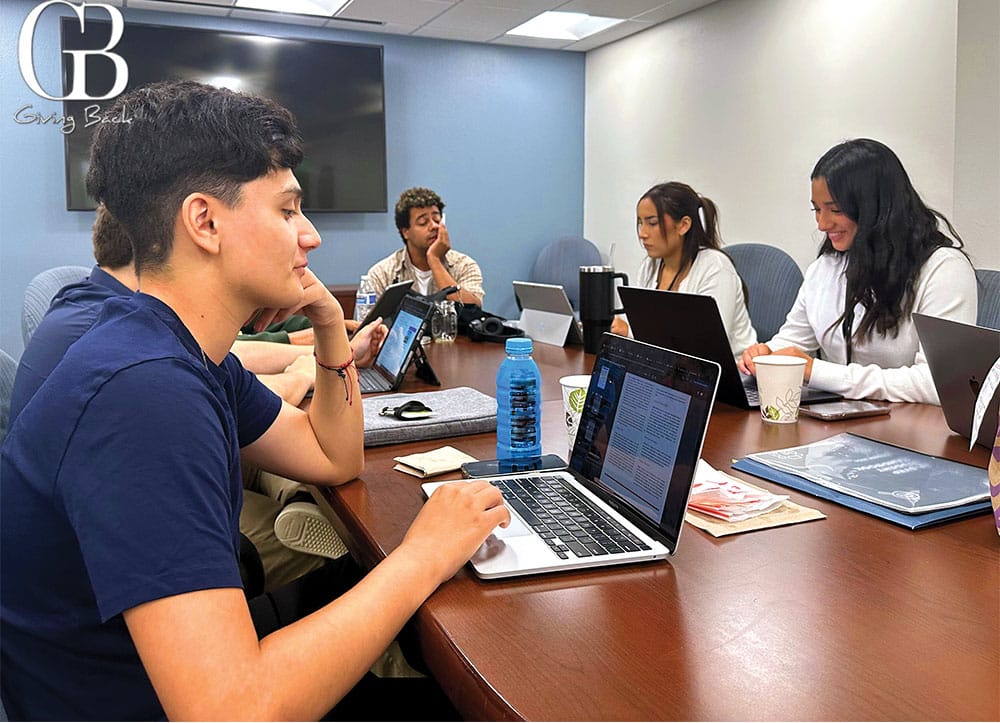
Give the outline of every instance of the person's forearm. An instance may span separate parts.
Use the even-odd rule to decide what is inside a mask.
[[[291,405],[296,406],[301,404],[312,384],[312,379],[307,375],[290,372],[276,374],[258,374],[257,378],[269,389]]]
[[[426,563],[412,559],[401,547],[381,563],[356,586],[332,603],[314,614],[280,630],[261,641],[262,685],[287,692],[280,709],[268,712],[268,720],[315,720],[326,714],[355,684],[388,646],[408,619],[437,587],[437,577],[429,571]],[[302,655],[302,650],[310,650],[309,655]]]
[[[124,617],[145,668],[168,717],[181,720],[320,720],[359,680],[445,575],[436,557],[407,551],[405,542],[352,589],[328,605],[258,641],[243,592],[230,588],[216,588],[160,598],[125,611]]]
[[[363,406],[360,392],[357,369],[353,362],[353,350],[348,340],[344,324],[340,323],[334,326],[315,329],[315,353],[317,364],[313,398],[308,411],[309,419],[317,440],[327,457],[340,468],[339,480],[330,480],[335,483],[355,478],[363,468]]]
[[[246,369],[256,374],[278,374],[282,372],[300,356],[313,354],[313,346],[286,344],[271,342],[236,340],[232,347],[232,351]]]
[[[469,304],[480,305],[482,300],[475,295],[462,288],[449,272],[445,264],[440,260],[435,257],[428,256],[428,263],[433,274],[434,282],[438,289],[443,289],[453,286],[458,286],[459,290],[447,296],[447,299],[465,304]]]

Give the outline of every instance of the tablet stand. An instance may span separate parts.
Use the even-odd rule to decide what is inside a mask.
[[[441,386],[441,383],[433,369],[426,355],[423,345],[418,343],[413,356],[413,362],[415,366],[415,373],[418,378],[429,384],[436,386]]]

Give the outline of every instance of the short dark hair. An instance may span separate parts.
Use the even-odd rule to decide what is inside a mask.
[[[107,209],[106,205],[102,204],[98,207],[92,233],[93,252],[95,259],[100,266],[112,269],[117,269],[131,265],[133,258],[133,251],[131,241],[125,229]]]
[[[414,187],[403,191],[395,206],[395,221],[397,229],[405,242],[405,238],[402,233],[403,229],[408,229],[410,225],[410,210],[414,208],[424,208],[435,206],[443,212],[445,205],[439,195],[430,189],[422,187]]]
[[[100,124],[93,137],[86,190],[118,219],[132,239],[136,272],[161,267],[170,255],[176,215],[184,198],[192,192],[204,192],[233,207],[240,202],[242,185],[279,168],[295,168],[302,160],[302,140],[291,112],[268,99],[190,81],[165,81],[137,88],[118,97],[107,115],[125,118],[128,122]]]

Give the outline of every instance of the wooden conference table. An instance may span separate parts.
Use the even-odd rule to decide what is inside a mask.
[[[686,524],[675,556],[667,561],[579,573],[559,573],[500,582],[479,580],[467,567],[438,589],[412,619],[426,663],[462,716],[471,720],[728,720],[732,719],[827,720],[1000,720],[1000,543],[991,516],[985,515],[917,532],[730,470],[730,460],[748,453],[814,441],[848,429],[920,451],[985,466],[989,453],[948,432],[939,407],[895,404],[891,416],[830,423],[802,418],[796,425],[765,425],[758,415],[718,403],[713,414],[703,452],[706,462],[825,512],[827,519],[717,539]],[[423,503],[418,479],[392,470],[392,458],[449,443],[479,458],[495,457],[495,434],[480,435],[368,449],[363,478],[323,494],[357,557],[370,568],[396,547]],[[558,377],[591,370],[594,358],[578,349],[535,345],[535,357],[543,375],[543,449],[567,457]],[[503,347],[460,340],[453,345],[430,345],[427,354],[445,386],[471,386],[491,394]],[[428,389],[413,377],[402,391]]]

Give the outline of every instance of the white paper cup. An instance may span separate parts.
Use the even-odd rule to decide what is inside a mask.
[[[801,357],[771,354],[754,357],[753,362],[755,366],[762,419],[767,422],[776,423],[793,423],[797,421],[805,368],[807,360]]]
[[[564,407],[565,421],[569,443],[569,449],[571,454],[575,442],[575,438],[590,381],[590,375],[571,375],[560,378]]]

